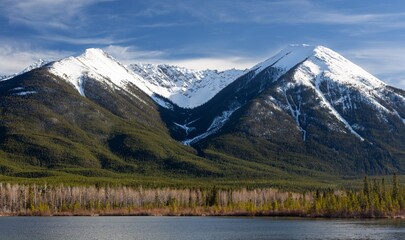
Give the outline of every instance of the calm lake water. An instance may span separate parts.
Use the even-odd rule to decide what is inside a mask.
[[[325,220],[282,218],[251,218],[217,217],[0,217],[0,239],[41,239],[45,240],[56,239],[60,240],[69,239],[79,240],[104,239],[121,239],[154,240],[167,239],[172,240],[191,240],[224,239],[234,240],[241,239],[257,240],[262,239],[380,239],[388,240],[393,239],[405,239],[405,220]]]

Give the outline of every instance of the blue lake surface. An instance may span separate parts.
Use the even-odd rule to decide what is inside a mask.
[[[382,239],[386,240],[395,239],[405,239],[405,220],[341,220],[319,219],[275,218],[259,217],[255,218],[231,217],[0,217],[0,239],[38,239],[42,240],[58,239],[62,240],[121,239],[154,240],[166,239],[171,240],[195,240],[218,239],[240,240],[285,239]]]

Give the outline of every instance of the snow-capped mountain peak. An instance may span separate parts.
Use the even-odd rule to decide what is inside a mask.
[[[293,44],[286,48],[285,48],[272,57],[252,67],[251,69],[258,73],[271,66],[272,67],[283,69],[287,71],[292,68],[296,65],[305,60],[313,54],[316,47],[305,44],[297,45],[298,44]]]
[[[287,92],[293,89],[304,87],[313,91],[320,102],[320,106],[328,111],[333,116],[343,124],[347,130],[362,140],[365,140],[352,128],[360,123],[350,123],[344,116],[346,111],[357,107],[352,103],[359,99],[373,108],[379,113],[379,117],[384,120],[384,114],[398,115],[393,104],[382,104],[386,99],[387,93],[399,99],[405,103],[404,99],[395,93],[386,88],[386,84],[344,57],[332,50],[323,46],[297,45],[291,45],[277,54],[273,57],[255,66],[251,70],[257,74],[265,70],[270,67],[277,70],[276,80],[281,81],[283,86],[278,89],[285,97],[289,109],[303,133],[304,141],[306,132],[302,126],[299,117],[302,114],[297,106],[291,104],[288,99]],[[300,94],[298,90],[294,90],[296,95]]]
[[[209,100],[217,93],[233,81],[244,73],[244,71],[234,69],[221,72],[213,70],[196,71],[177,66],[145,64],[134,64],[125,66],[102,50],[94,48],[86,49],[83,54],[77,57],[69,57],[53,63],[49,67],[50,72],[66,80],[74,86],[82,96],[85,96],[84,84],[87,78],[95,79],[119,88],[125,90],[128,84],[132,84],[136,86],[145,93],[150,96],[160,105],[164,107],[170,107],[170,104],[162,100],[159,96],[164,97],[179,106],[185,108],[193,108],[203,104]]]
[[[305,81],[302,75],[304,72],[311,73],[312,76],[321,74],[325,78],[341,82],[343,84],[349,84],[373,89],[387,85],[363,69],[353,63],[341,55],[326,47],[322,46],[313,46],[305,44],[294,44],[282,50],[274,56],[254,66],[250,69],[258,73],[269,67],[280,69],[280,76],[290,70],[297,66],[298,70],[296,73],[296,80],[305,85],[313,85],[313,83]],[[308,80],[310,76],[305,79]]]
[[[325,77],[338,81],[342,83],[350,84],[363,87],[371,88],[383,87],[387,85],[357,65],[345,58],[341,55],[330,49],[322,46],[319,46],[314,49],[315,55],[307,59],[314,63],[320,65],[325,64],[321,68],[321,70],[324,70]]]
[[[128,83],[133,83],[143,91],[148,94],[153,93],[145,85],[140,77],[130,71],[123,65],[112,57],[100,49],[91,48],[86,50],[83,54],[77,57],[69,57],[53,63],[49,67],[49,71],[72,84],[79,92],[83,96],[85,96],[84,85],[87,78],[95,79],[104,83],[110,85],[114,88],[125,88]]]
[[[370,91],[375,91],[386,86],[386,84],[363,69],[329,48],[318,46],[301,45],[301,46],[294,45],[282,51],[281,58],[279,53],[277,56],[277,60],[270,66],[288,71],[294,68],[293,76],[294,84],[299,84],[314,88],[320,85],[324,80],[332,83],[357,89],[357,90],[366,94],[370,94]]]

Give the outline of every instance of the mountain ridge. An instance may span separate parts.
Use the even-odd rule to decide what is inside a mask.
[[[167,65],[137,65],[125,66],[100,49],[89,49],[79,57],[71,57],[47,64],[6,81],[0,81],[0,110],[5,118],[0,121],[0,134],[4,141],[0,143],[0,158],[7,159],[0,163],[0,174],[22,174],[8,156],[13,156],[31,169],[56,168],[60,171],[65,171],[63,165],[72,166],[68,156],[72,154],[79,167],[92,167],[92,174],[103,170],[140,176],[162,174],[166,176],[187,176],[235,178],[241,174],[255,178],[301,178],[305,175],[315,178],[329,174],[333,176],[357,176],[361,174],[384,174],[405,171],[405,91],[387,85],[334,51],[321,46],[295,45],[286,48],[274,56],[244,71],[229,72],[209,71],[194,71]],[[173,93],[191,100],[199,90],[203,93],[197,102],[179,104],[169,97]],[[212,87],[216,88],[210,95],[203,92]],[[72,146],[72,150],[65,149],[66,145]],[[28,154],[25,149],[34,149]],[[80,142],[76,137],[87,140]],[[165,90],[169,95],[160,94]],[[78,152],[86,153],[79,157]]]
[[[91,48],[86,50],[83,54],[77,57],[69,57],[49,64],[42,60],[38,63],[29,67],[20,73],[24,73],[32,69],[39,68],[47,63],[49,71],[73,84],[83,97],[85,94],[81,85],[87,77],[98,79],[106,84],[112,84],[117,88],[126,89],[128,85],[133,85],[151,97],[159,105],[166,108],[173,108],[173,104],[182,108],[193,109],[207,102],[225,87],[240,77],[248,73],[253,72],[252,78],[261,72],[269,68],[276,69],[278,75],[273,77],[277,79],[292,69],[297,65],[301,64],[294,75],[295,82],[291,82],[284,90],[291,88],[294,84],[305,85],[315,90],[323,106],[329,109],[333,116],[341,121],[349,131],[360,139],[364,140],[339,112],[333,107],[334,103],[329,102],[326,96],[319,89],[321,82],[326,80],[336,81],[340,84],[348,84],[359,89],[374,105],[378,111],[389,112],[396,115],[405,123],[405,120],[396,109],[388,109],[380,104],[374,97],[379,95],[378,89],[386,87],[387,85],[337,53],[323,46],[312,46],[304,44],[294,44],[282,50],[274,56],[246,70],[242,71],[232,69],[220,72],[215,70],[196,71],[169,65],[133,64],[125,66],[107,53],[100,49]],[[306,132],[300,125],[298,118],[299,112],[290,105],[289,110],[301,129],[304,141],[306,137]],[[182,123],[174,122],[174,124],[186,131],[186,136],[193,127],[189,128],[186,122]],[[223,112],[224,116],[216,118],[225,120],[237,109],[229,109]],[[188,139],[182,141],[189,144],[197,139]],[[207,130],[207,133],[215,127],[211,126]],[[111,68],[107,71],[98,72],[98,71]],[[195,103],[189,102],[196,98]],[[352,103],[346,103],[349,107]]]
[[[241,70],[231,69],[223,71],[211,70],[207,69],[207,70],[198,71],[176,66],[163,64],[159,65],[147,64],[130,64],[128,67],[133,71],[144,78],[149,80],[153,85],[162,87],[160,89],[156,89],[155,93],[170,100],[181,108],[194,108],[203,104],[211,98],[222,89],[239,77],[245,73]]]

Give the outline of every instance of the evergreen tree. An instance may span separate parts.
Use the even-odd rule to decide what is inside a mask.
[[[393,179],[393,183],[392,198],[395,201],[399,200],[398,199],[399,186],[396,174],[394,172]]]
[[[365,196],[369,196],[370,192],[370,185],[368,179],[367,175],[366,177],[365,175],[363,182],[363,192]]]

